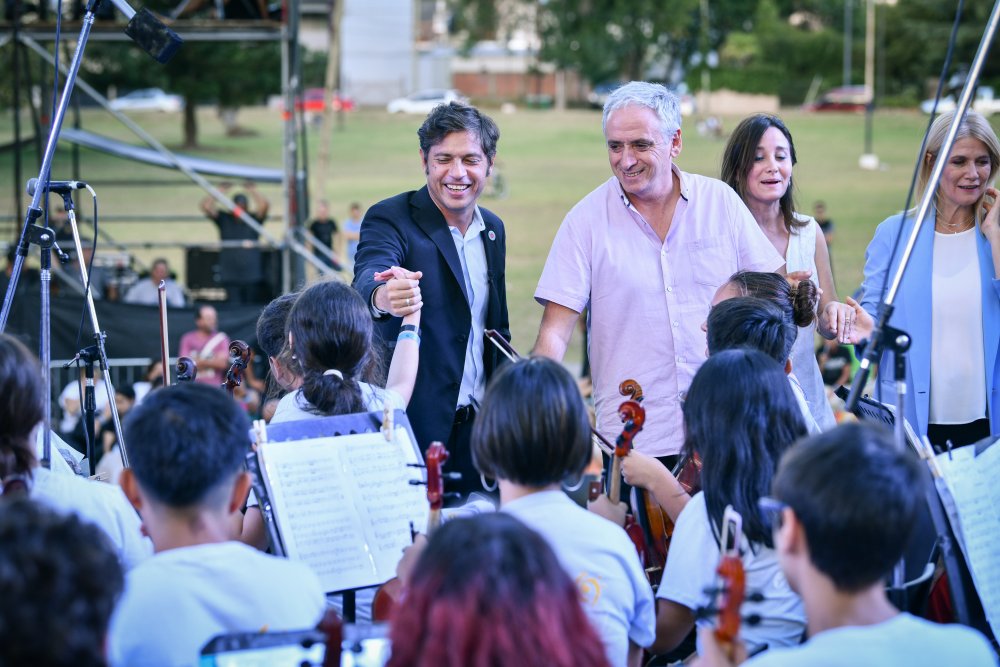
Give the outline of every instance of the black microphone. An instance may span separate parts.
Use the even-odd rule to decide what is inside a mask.
[[[50,181],[47,188],[49,192],[57,194],[66,194],[75,190],[83,189],[87,187],[87,183],[80,181]],[[33,197],[40,181],[36,178],[31,178],[27,184],[27,194]]]

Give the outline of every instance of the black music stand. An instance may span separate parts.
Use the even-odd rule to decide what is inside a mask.
[[[938,490],[937,482],[944,484],[943,480],[934,480],[928,465],[922,465],[921,469],[925,475],[925,489],[928,512],[936,538],[930,557],[934,556],[935,550],[940,552],[948,578],[948,584],[956,619],[960,623],[974,628],[989,636],[993,636],[966,562],[959,549],[959,543]],[[859,398],[853,413],[861,421],[880,423],[894,429],[896,422],[896,415],[894,406],[884,404],[866,395]],[[902,424],[908,449],[919,457],[923,449],[915,432],[905,417]],[[918,519],[917,533],[911,539],[910,550],[928,530],[921,531],[921,520]],[[977,454],[989,446],[996,439],[988,438],[975,444]],[[846,399],[847,388],[840,386],[835,392],[841,399]],[[901,595],[905,601],[905,585]],[[921,518],[926,525],[926,514]],[[908,575],[906,581],[912,581]]]

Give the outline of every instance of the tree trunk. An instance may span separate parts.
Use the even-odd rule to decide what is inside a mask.
[[[184,148],[194,148],[198,146],[198,132],[196,112],[196,104],[193,96],[185,96],[185,103],[183,117],[183,126]]]

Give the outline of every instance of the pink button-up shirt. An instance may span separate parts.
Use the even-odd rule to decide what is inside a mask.
[[[737,270],[775,271],[785,264],[738,196],[727,184],[715,179],[685,173],[673,166],[682,187],[671,225],[664,242],[629,201],[614,176],[580,201],[566,216],[554,240],[534,296],[542,305],[551,301],[580,312],[589,305],[589,343],[598,431],[613,440],[623,429],[616,410],[624,399],[617,390],[621,380],[636,379],[644,391],[645,427],[633,440],[637,450],[654,457],[679,453],[683,443],[682,398],[706,354],[706,336],[701,329],[715,292]]]

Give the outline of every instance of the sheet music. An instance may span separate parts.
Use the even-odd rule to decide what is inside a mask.
[[[423,472],[406,464],[421,463],[404,427],[397,427],[391,443],[379,432],[319,437],[287,442],[265,442],[258,446],[265,480],[274,511],[276,522],[289,558],[304,561],[312,567],[328,593],[380,584],[393,577],[404,547],[411,543],[410,522],[419,530],[425,529],[428,512],[425,487],[409,485],[409,479],[424,479]]]
[[[955,533],[960,535],[964,555],[984,608],[987,619],[995,636],[1000,636],[1000,483],[1000,445],[993,445],[977,457],[973,447],[964,447],[936,457],[953,500],[958,522]],[[955,526],[955,516],[950,516],[951,520]]]

